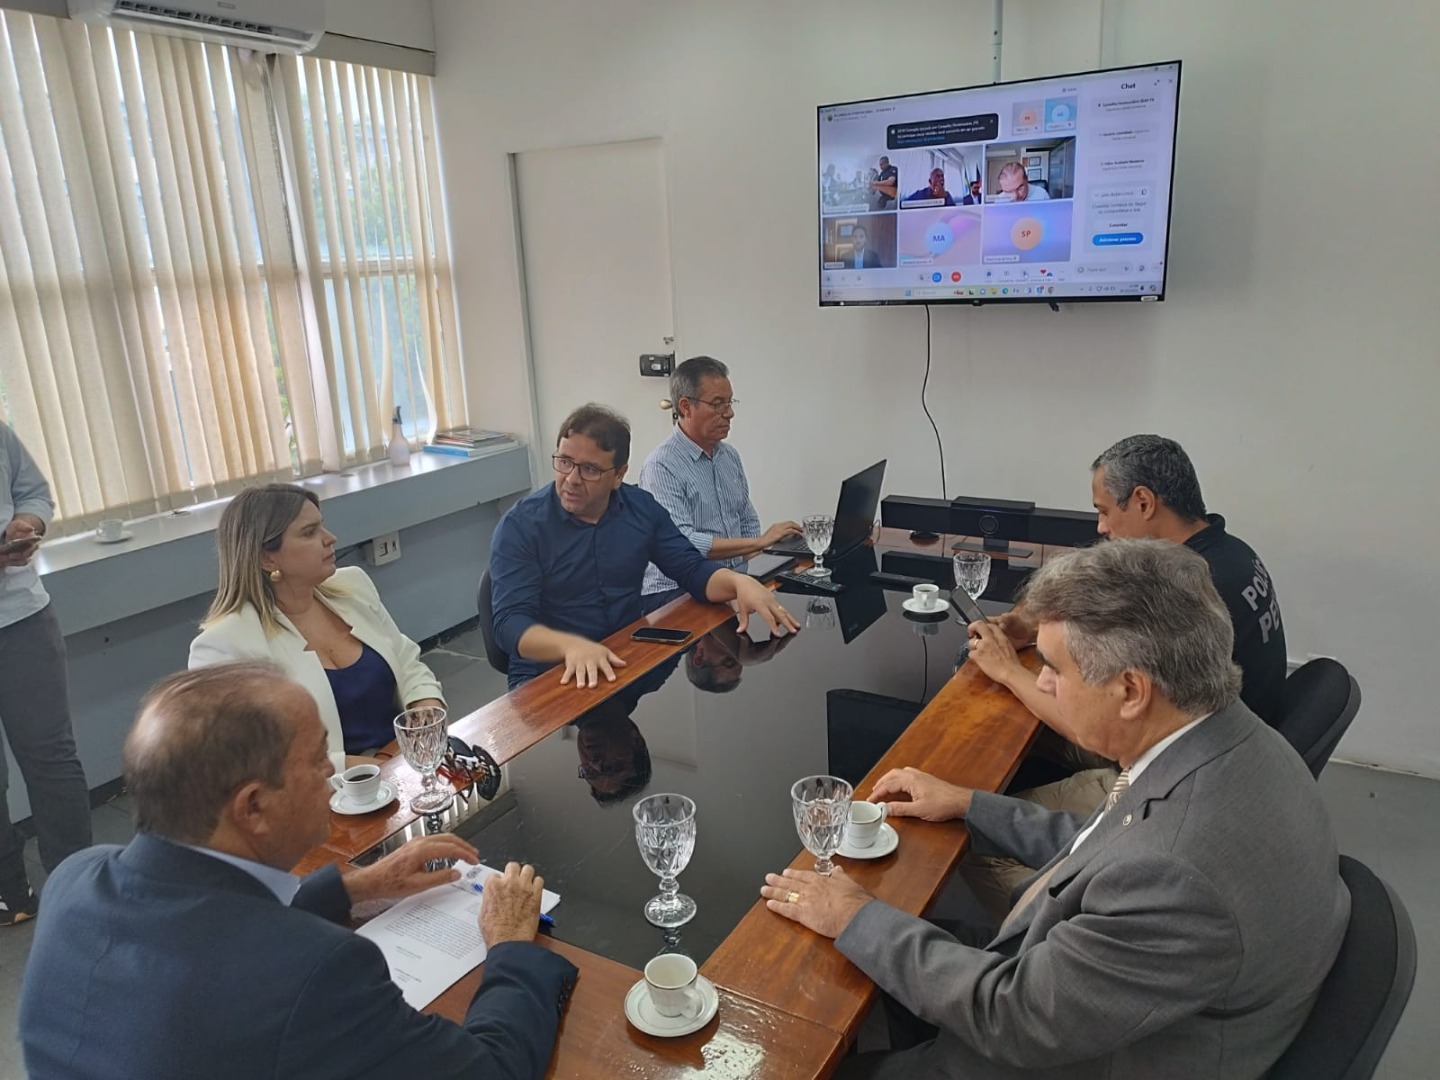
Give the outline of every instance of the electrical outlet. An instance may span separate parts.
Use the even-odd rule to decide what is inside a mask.
[[[399,533],[395,532],[376,537],[364,545],[366,559],[371,565],[380,566],[398,560],[401,556]]]

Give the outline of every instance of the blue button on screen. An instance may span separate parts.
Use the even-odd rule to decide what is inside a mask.
[[[1092,245],[1097,246],[1122,246],[1137,245],[1143,242],[1144,238],[1141,232],[1122,232],[1097,234],[1092,238]]]
[[[936,283],[940,282],[943,276],[937,272],[936,273],[932,273],[931,280]]]

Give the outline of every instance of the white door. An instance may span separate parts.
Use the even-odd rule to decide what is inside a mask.
[[[632,427],[631,482],[635,481],[646,454],[671,431],[670,415],[658,405],[668,394],[668,379],[640,376],[638,356],[671,351],[664,339],[673,335],[673,324],[664,153],[660,139],[643,140],[516,154],[515,171],[533,383],[539,432],[536,439],[536,482],[545,483],[552,475],[549,461],[560,423],[574,407],[592,401],[611,406],[627,417]]]

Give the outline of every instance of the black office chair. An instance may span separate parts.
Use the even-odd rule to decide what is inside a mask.
[[[1357,713],[1361,702],[1360,690],[1355,680],[1341,664],[1333,659],[1321,657],[1307,662],[1285,680],[1281,711],[1275,727],[1299,752],[1314,776],[1318,778],[1338,743]]]
[[[509,666],[509,654],[499,647],[494,637],[492,587],[490,572],[487,567],[480,579],[477,594],[477,604],[479,619],[479,624],[487,660],[494,670],[507,675]]]
[[[1301,1031],[1270,1072],[1270,1080],[1367,1080],[1372,1077],[1411,995],[1416,971],[1416,941],[1413,926],[1404,905],[1392,889],[1364,865],[1351,857],[1340,856],[1340,873],[1351,893],[1352,909],[1349,923],[1339,954]]]

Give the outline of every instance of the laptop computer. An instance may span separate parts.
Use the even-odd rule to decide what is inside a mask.
[[[835,522],[831,543],[824,555],[827,559],[838,558],[853,550],[868,539],[874,527],[887,460],[882,460],[843,481],[835,513]],[[768,553],[810,556],[811,552],[801,536],[796,536],[765,549]]]

